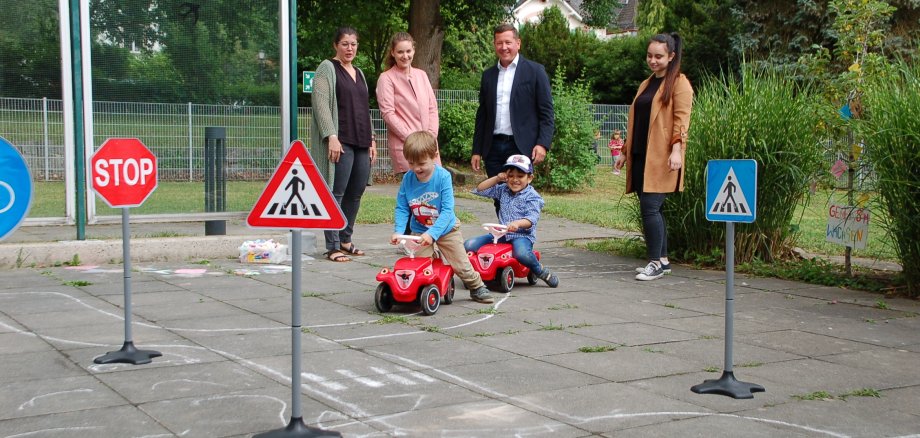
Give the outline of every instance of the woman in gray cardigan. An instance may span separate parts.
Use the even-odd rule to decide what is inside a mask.
[[[358,36],[355,28],[343,27],[337,30],[333,44],[336,54],[332,59],[323,61],[316,69],[312,102],[313,112],[311,136],[313,144],[321,143],[327,147],[329,161],[335,164],[332,186],[332,194],[340,205],[347,222],[343,230],[325,232],[326,256],[331,261],[346,262],[351,260],[349,256],[362,256],[364,252],[356,247],[352,241],[355,221],[370,173],[371,165],[377,154],[369,107],[369,93],[364,73],[353,64],[358,48]]]

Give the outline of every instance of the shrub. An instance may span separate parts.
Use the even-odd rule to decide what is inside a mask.
[[[877,188],[889,219],[882,225],[893,238],[906,280],[909,295],[915,297],[920,296],[920,273],[910,268],[920,261],[920,221],[916,221],[920,213],[920,168],[917,164],[920,160],[920,107],[920,62],[915,61],[911,64],[901,63],[894,77],[886,77],[869,86],[865,95],[868,110],[865,120],[856,125],[866,142],[866,155],[877,177]]]
[[[577,81],[573,83],[566,83],[565,72],[559,69],[553,79],[553,95],[555,115],[555,134],[546,160],[535,168],[534,186],[538,189],[564,192],[576,190],[582,186],[593,182],[596,160],[592,147],[594,143],[594,133],[599,127],[593,116],[590,106],[591,102],[589,89],[583,81]]]
[[[751,224],[737,224],[735,238],[736,260],[742,263],[757,258],[768,262],[790,251],[794,238],[792,223],[796,207],[808,194],[808,181],[818,172],[822,164],[822,149],[818,137],[819,115],[814,104],[815,94],[811,88],[797,85],[790,80],[774,72],[755,71],[750,65],[744,65],[740,79],[708,77],[698,89],[693,110],[686,157],[685,192],[670,196],[664,207],[668,230],[668,243],[674,254],[689,257],[702,254],[712,254],[725,244],[724,226],[716,226],[705,219],[705,168],[709,159],[755,159],[758,164],[758,186],[756,220]]]
[[[455,103],[450,103],[442,106],[439,111],[439,147],[442,160],[455,163],[465,163],[469,161],[472,154],[472,146],[475,127],[475,118],[479,103],[475,101],[462,101]]]

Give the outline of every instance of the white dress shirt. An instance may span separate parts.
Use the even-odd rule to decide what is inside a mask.
[[[496,92],[496,113],[495,126],[493,134],[513,135],[510,112],[510,103],[512,86],[520,54],[516,56],[507,67],[503,67],[499,61],[498,66],[498,76]]]

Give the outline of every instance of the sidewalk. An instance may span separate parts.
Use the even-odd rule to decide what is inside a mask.
[[[724,363],[725,273],[675,266],[672,274],[652,283],[633,280],[639,260],[588,252],[565,244],[566,240],[612,237],[616,231],[546,216],[540,221],[540,247],[545,263],[560,276],[560,288],[519,285],[490,306],[474,303],[460,287],[454,303],[427,317],[408,306],[380,316],[374,308],[375,273],[398,258],[388,242],[390,225],[358,226],[354,241],[369,254],[346,264],[310,259],[303,265],[303,328],[295,331],[303,341],[302,414],[306,423],[354,437],[458,437],[769,436],[850,437],[915,436],[920,433],[920,302],[769,278],[735,277],[733,364],[736,378],[767,388],[748,400],[692,393],[689,387],[720,376]],[[119,348],[124,340],[122,266],[81,254],[82,266],[1,268],[0,278],[0,437],[244,437],[285,426],[291,416],[291,278],[289,266],[242,265],[219,247],[248,237],[278,235],[228,222],[228,235],[201,245],[212,253],[200,259],[173,258],[176,252],[133,263],[133,339],[137,347],[163,353],[147,365],[96,365],[92,359]],[[169,227],[185,237],[141,238],[163,232],[163,226],[135,226],[132,246],[159,243],[205,240],[203,223]],[[495,214],[489,203],[458,199],[459,206],[487,223]],[[117,226],[89,230],[88,235],[121,234]],[[478,224],[463,224],[464,237],[479,234]],[[5,251],[28,240],[16,234],[13,242],[0,245]],[[68,241],[51,244],[73,252]]]

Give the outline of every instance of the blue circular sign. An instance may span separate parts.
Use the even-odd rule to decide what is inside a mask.
[[[0,137],[0,242],[16,230],[30,209],[33,195],[33,185],[30,173],[22,156],[16,148],[4,138]]]

